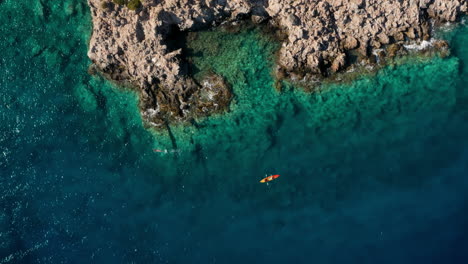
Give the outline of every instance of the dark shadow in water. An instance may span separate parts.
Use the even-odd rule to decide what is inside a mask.
[[[166,121],[165,125],[171,140],[172,145],[173,149],[177,149],[177,145],[176,140],[172,132],[170,127]]]

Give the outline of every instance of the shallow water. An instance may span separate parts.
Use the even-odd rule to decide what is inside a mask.
[[[193,52],[193,61],[199,71],[212,70],[224,76],[232,85],[235,96],[230,113],[199,120],[192,126],[171,126],[174,141],[165,133],[152,134],[143,128],[138,112],[136,95],[116,88],[101,78],[87,75],[86,45],[91,31],[89,11],[84,0],[70,0],[52,3],[4,0],[0,4],[0,30],[0,47],[3,52],[0,62],[1,115],[0,132],[0,263],[119,263],[123,262],[184,263],[311,263],[465,263],[467,259],[468,233],[468,121],[468,27],[462,26],[441,32],[451,42],[452,54],[449,58],[416,59],[402,65],[387,67],[374,76],[363,77],[350,84],[328,85],[321,93],[308,94],[290,86],[280,93],[274,89],[271,75],[272,55],[278,45],[251,28],[237,33],[218,31],[201,33],[189,46]],[[268,185],[258,184],[263,175],[278,172],[282,177]],[[154,153],[153,148],[174,150],[178,153]]]

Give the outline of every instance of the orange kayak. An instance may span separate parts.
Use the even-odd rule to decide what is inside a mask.
[[[279,177],[281,175],[270,175],[272,176],[268,176],[264,178],[259,182],[261,183],[266,183],[271,181]]]

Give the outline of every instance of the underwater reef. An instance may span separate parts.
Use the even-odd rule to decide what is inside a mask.
[[[230,86],[221,75],[211,72],[200,79],[194,78],[187,55],[188,32],[204,30],[220,26],[234,26],[242,21],[251,20],[254,24],[269,27],[281,44],[276,55],[276,65],[272,71],[278,81],[284,79],[304,85],[316,84],[338,72],[350,71],[350,65],[371,66],[386,59],[405,54],[407,49],[413,45],[418,49],[435,49],[446,53],[449,48],[446,41],[431,39],[431,33],[435,25],[447,22],[455,22],[468,11],[466,0],[421,0],[417,1],[403,0],[335,0],[331,1],[283,0],[273,1],[259,0],[207,1],[172,0],[165,1],[154,0],[131,1],[88,0],[93,22],[93,33],[89,44],[88,57],[92,60],[91,73],[98,72],[109,79],[139,90],[140,111],[145,123],[152,127],[164,127],[173,122],[187,121],[227,110],[233,96]]]

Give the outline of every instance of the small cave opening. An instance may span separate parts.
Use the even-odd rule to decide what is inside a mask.
[[[179,26],[176,24],[172,24],[167,27],[167,33],[162,35],[165,36],[163,41],[167,48],[168,53],[181,49],[181,54],[177,57],[180,61],[181,73],[184,75],[191,75],[190,64],[188,58],[188,53],[187,41],[189,32],[180,30]]]

